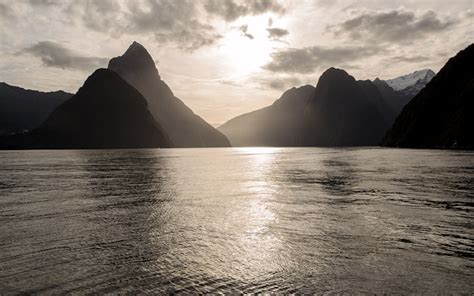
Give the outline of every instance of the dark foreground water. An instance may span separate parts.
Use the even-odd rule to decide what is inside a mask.
[[[22,151],[0,152],[0,294],[31,293],[59,294],[116,293],[217,293],[241,292],[308,293],[333,292],[391,294],[423,293],[434,294],[471,294],[474,290],[474,154],[466,152],[378,149],[316,149],[231,148],[225,149],[115,150],[103,151]]]

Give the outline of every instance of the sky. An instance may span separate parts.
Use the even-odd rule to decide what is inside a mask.
[[[89,75],[97,68],[106,67],[110,58],[121,55],[134,40],[144,45],[153,57],[162,78],[180,99],[208,122],[216,126],[238,115],[267,106],[280,97],[286,89],[307,84],[316,85],[319,77],[329,67],[342,68],[357,79],[388,79],[426,68],[438,71],[450,57],[474,41],[474,0],[346,0],[246,0],[57,0],[0,0],[0,81],[26,88],[45,91],[62,90],[75,93]]]

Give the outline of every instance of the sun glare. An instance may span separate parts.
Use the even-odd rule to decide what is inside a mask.
[[[267,30],[266,29],[269,16],[260,16],[258,17],[248,17],[241,20],[238,25],[234,27],[225,34],[223,39],[221,42],[220,50],[227,59],[229,64],[232,68],[235,77],[240,77],[259,70],[264,65],[270,61],[271,52],[280,44],[269,39]],[[240,30],[240,26],[247,26],[247,36]]]

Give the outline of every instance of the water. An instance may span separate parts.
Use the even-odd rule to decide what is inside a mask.
[[[394,294],[421,293],[472,293],[474,289],[474,232],[473,228],[474,184],[474,154],[469,152],[383,149],[255,148],[218,149],[119,150],[99,151],[0,151],[0,294],[31,293],[59,294],[118,293],[221,293],[238,292],[312,293],[331,292]]]

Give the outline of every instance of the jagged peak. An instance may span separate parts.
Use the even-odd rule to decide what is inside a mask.
[[[402,90],[408,87],[418,84],[423,84],[423,85],[427,83],[435,76],[435,72],[430,69],[424,69],[418,70],[413,72],[409,74],[404,75],[391,79],[385,80],[393,89],[398,90]]]
[[[152,72],[159,76],[158,70],[157,70],[153,59],[149,53],[144,46],[136,41],[134,41],[128,48],[123,55],[113,58],[109,61],[108,68],[121,74],[126,74],[123,72],[134,72],[143,71]]]
[[[133,42],[128,48],[124,54],[124,56],[128,54],[130,54],[137,51],[143,51],[147,53],[148,55],[148,52],[144,46],[136,41],[133,41]]]

